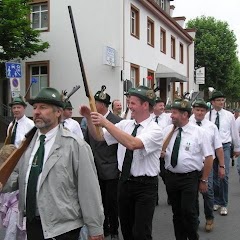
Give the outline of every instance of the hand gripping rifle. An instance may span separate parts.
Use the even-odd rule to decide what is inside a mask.
[[[18,162],[22,155],[25,151],[30,143],[37,129],[38,128],[34,127],[25,135],[25,139],[24,139],[19,147],[20,148],[15,149],[12,153],[4,162],[0,167],[0,183],[4,186],[6,183],[9,177],[13,171]]]
[[[89,102],[90,108],[92,112],[97,112],[96,106],[95,104],[95,100],[89,88],[89,84],[88,84],[85,71],[81,54],[79,44],[77,35],[75,25],[71,6],[68,6],[68,9],[71,22],[74,38],[77,51],[79,62],[82,74],[83,81],[85,90],[85,93],[89,100]],[[102,129],[98,126],[96,126],[96,129],[97,135],[101,137],[102,135]]]

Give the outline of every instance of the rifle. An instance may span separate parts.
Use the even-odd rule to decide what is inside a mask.
[[[80,85],[76,85],[75,88],[74,86],[70,93],[68,93],[65,91],[64,90],[63,94],[65,98],[64,97],[64,102],[67,102],[72,95],[80,88]]]
[[[126,119],[127,115],[129,111],[129,107],[127,107],[123,117],[123,119]]]
[[[11,143],[11,139],[12,131],[14,127],[15,123],[15,118],[12,122],[12,123],[11,127],[10,127],[4,142],[4,145],[10,144]]]
[[[22,155],[25,151],[30,143],[37,129],[38,128],[34,127],[25,135],[25,139],[22,141],[20,146],[12,152],[12,153],[4,162],[0,167],[0,183],[4,186],[6,183],[9,177],[13,171],[18,162]]]
[[[89,101],[90,108],[92,112],[97,112],[95,101],[95,100],[89,88],[89,84],[88,84],[85,71],[81,54],[79,44],[77,35],[75,25],[71,6],[68,6],[68,9],[71,22],[74,38],[77,52],[80,66],[83,80],[85,91],[86,96],[88,97]],[[102,129],[98,126],[96,126],[96,129],[97,135],[101,137],[102,135]]]

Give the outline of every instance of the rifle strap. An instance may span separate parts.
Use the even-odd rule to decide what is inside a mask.
[[[165,152],[168,146],[171,139],[176,128],[176,126],[173,126],[172,130],[170,132],[166,138],[164,139],[163,143],[162,152]]]

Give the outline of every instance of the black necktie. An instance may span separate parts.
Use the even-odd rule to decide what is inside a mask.
[[[26,207],[26,215],[28,220],[31,221],[34,219],[36,210],[36,198],[37,184],[39,175],[42,171],[43,162],[44,158],[44,151],[45,153],[44,144],[46,136],[44,135],[40,135],[39,140],[40,138],[40,144],[38,149],[34,157],[31,168],[29,176],[27,188]]]
[[[199,126],[201,126],[201,121],[197,121],[196,124]]]
[[[11,136],[11,144],[14,144],[15,143],[16,135],[17,128],[18,122],[15,122],[15,123]]]
[[[179,150],[181,140],[181,136],[182,128],[178,128],[178,133],[175,140],[172,152],[171,159],[171,164],[173,168],[177,165]]]
[[[155,121],[158,125],[158,116],[156,116]]]
[[[130,171],[133,158],[133,151],[128,149],[126,149],[126,151],[123,164],[122,169],[121,178],[119,178],[123,181],[125,181],[129,178],[130,174]],[[135,125],[135,127],[131,135],[135,137],[137,132],[137,130],[140,125],[140,124]]]
[[[215,125],[216,125],[219,130],[220,123],[219,120],[219,113],[217,111],[216,116]]]

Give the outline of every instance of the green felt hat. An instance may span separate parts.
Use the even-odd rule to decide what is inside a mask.
[[[155,103],[165,102],[159,97],[157,97],[155,101]]]
[[[208,106],[206,102],[202,99],[198,99],[195,101],[194,102],[192,105],[194,107],[198,107],[205,108],[207,111],[209,107]]]
[[[96,101],[99,101],[104,103],[108,105],[112,104],[111,103],[110,101],[110,97],[106,92],[105,94],[106,87],[104,84],[101,88],[101,90],[96,93],[94,97]]]
[[[191,113],[191,105],[189,101],[185,99],[177,99],[172,103],[171,108],[172,109],[177,109],[182,111],[186,111],[190,113]]]
[[[136,96],[145,101],[149,102],[150,104],[150,105],[154,106],[156,98],[156,96],[154,90],[149,88],[145,86],[140,86],[136,88],[130,88],[129,91],[128,90],[130,96]]]
[[[65,106],[64,105],[64,102],[62,100],[62,96],[56,89],[49,87],[45,88],[42,88],[36,97],[28,100],[29,104],[33,105],[35,103],[45,103],[55,105],[61,107]]]
[[[211,101],[217,98],[225,98],[225,95],[220,91],[214,91],[212,94],[211,98],[208,100]]]
[[[20,97],[13,98],[13,99],[11,103],[9,103],[10,108],[11,107],[14,105],[21,105],[25,107],[27,106],[26,102],[23,100],[22,96],[18,96]]]
[[[73,109],[72,105],[70,101],[68,101],[64,103],[64,105],[63,109]]]

